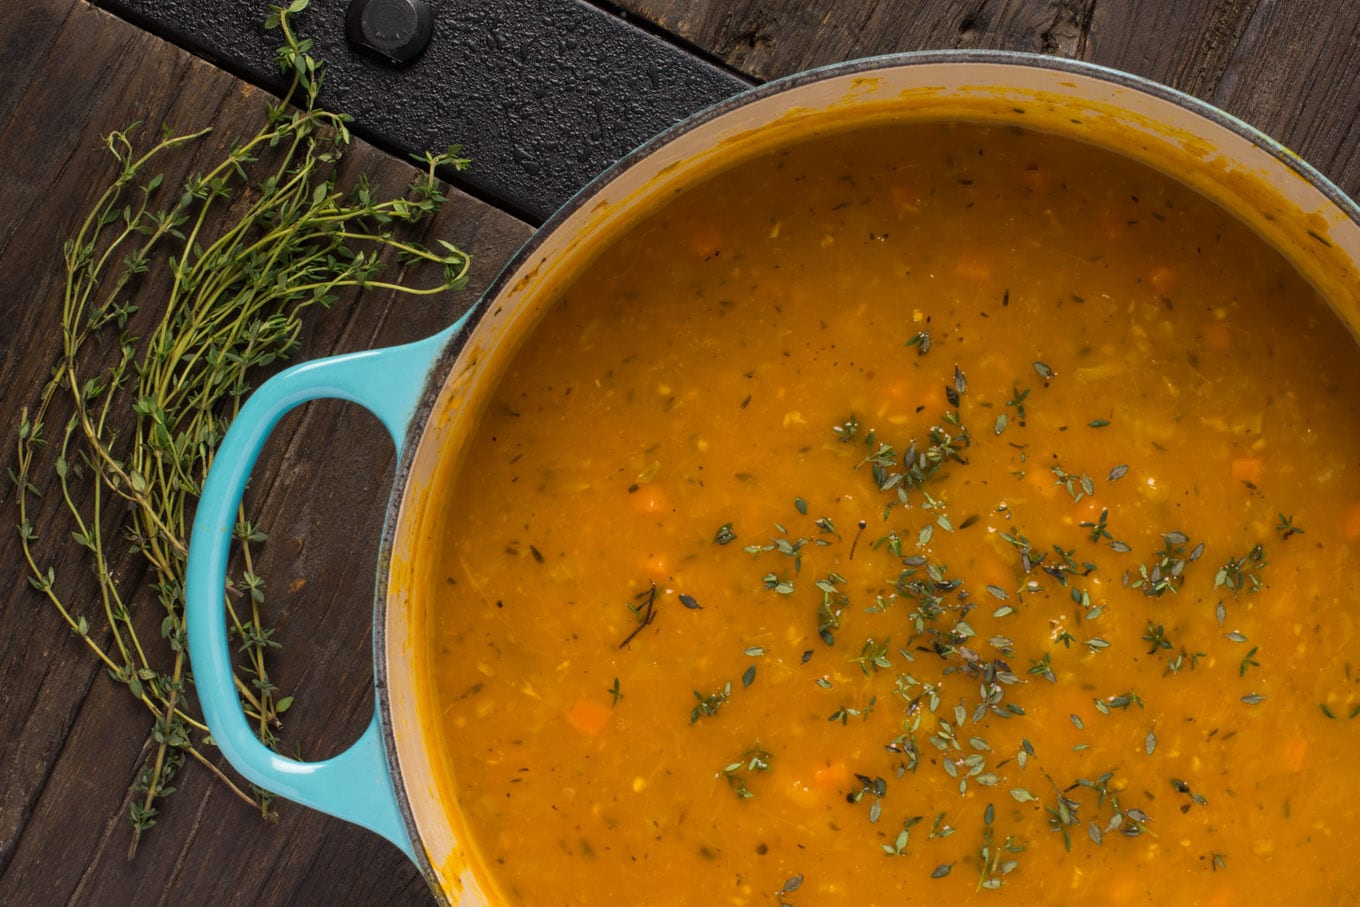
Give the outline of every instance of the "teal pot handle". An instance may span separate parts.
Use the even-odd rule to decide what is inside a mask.
[[[273,752],[259,741],[246,719],[234,686],[225,611],[226,571],[238,507],[251,472],[268,437],[281,418],[300,404],[325,397],[355,402],[372,412],[389,431],[400,457],[407,430],[421,398],[429,373],[444,349],[470,319],[470,312],[444,331],[424,340],[402,346],[338,356],[297,365],[268,380],[251,395],[231,424],[216,453],[198,503],[187,562],[186,611],[188,646],[196,691],[213,740],[231,764],[251,783],[301,804],[354,823],[384,836],[415,862],[415,850],[398,803],[394,777],[385,750],[377,711],[356,743],[335,757],[315,762],[298,761]]]

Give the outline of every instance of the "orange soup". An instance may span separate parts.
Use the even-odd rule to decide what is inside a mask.
[[[1131,161],[1072,141],[1009,127],[919,122],[824,135],[718,175],[649,216],[574,280],[523,347],[481,417],[452,495],[427,653],[445,802],[464,813],[476,852],[508,904],[776,905],[1353,903],[1360,895],[1352,838],[1360,802],[1360,689],[1355,551],[1360,532],[1360,437],[1351,413],[1360,397],[1355,342],[1307,282],[1249,229],[1179,183]]]

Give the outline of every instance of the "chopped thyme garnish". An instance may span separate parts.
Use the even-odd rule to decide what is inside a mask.
[[[1094,543],[1099,543],[1102,538],[1113,539],[1113,536],[1107,531],[1108,508],[1102,508],[1097,522],[1083,521],[1078,524],[1080,528],[1090,529],[1089,540]]]
[[[876,823],[881,815],[881,800],[886,794],[886,781],[881,777],[871,778],[863,774],[855,773],[855,777],[860,785],[858,789],[847,794],[846,799],[849,803],[858,803],[867,794],[872,794],[874,799],[870,806],[868,818],[871,823]]]
[[[847,725],[850,718],[860,717],[866,720],[872,712],[877,700],[877,696],[871,696],[864,708],[858,708],[843,706],[839,708],[828,717],[828,721],[833,723],[838,721],[843,725]]]
[[[845,584],[846,580],[838,574],[831,572],[825,579],[819,580],[815,584],[816,588],[822,592],[822,601],[817,611],[819,636],[826,645],[833,646],[835,641],[832,631],[839,628],[841,615],[849,603],[847,598],[836,586]]]
[[[1186,566],[1199,559],[1205,547],[1202,542],[1187,553],[1188,537],[1181,531],[1162,533],[1163,547],[1155,553],[1157,560],[1150,570],[1146,565],[1139,565],[1139,576],[1137,580],[1129,581],[1126,573],[1126,583],[1133,588],[1141,588],[1148,597],[1158,597],[1167,592],[1175,593]]]
[[[893,665],[888,657],[889,643],[886,639],[880,642],[870,638],[865,641],[858,656],[849,660],[859,664],[864,674],[869,676],[881,669],[887,669]]]
[[[1027,388],[1021,388],[1017,385],[1013,385],[1012,396],[1005,404],[1006,407],[1014,407],[1019,425],[1024,426],[1026,418],[1025,402],[1031,391]]]
[[[643,629],[651,624],[655,617],[657,586],[653,583],[649,583],[649,588],[645,591],[637,594],[627,606],[637,620],[637,624],[619,645],[620,649],[625,648]]]
[[[1281,540],[1286,540],[1292,536],[1298,534],[1302,534],[1306,531],[1294,525],[1294,519],[1293,515],[1279,514],[1276,527],[1276,531],[1280,533]]]
[[[690,719],[691,724],[697,723],[701,717],[710,717],[717,714],[718,710],[729,700],[732,690],[731,681],[725,683],[723,687],[706,695],[696,690],[692,692],[698,703],[691,712]]]
[[[1173,649],[1173,644],[1166,638],[1163,625],[1159,624],[1154,625],[1152,621],[1148,621],[1147,628],[1141,639],[1148,642],[1151,646],[1147,654],[1152,655],[1163,649]]]
[[[907,855],[911,829],[924,818],[920,816],[912,816],[903,820],[902,827],[891,844],[881,844],[882,851],[888,856],[902,856]]]
[[[995,841],[993,828],[995,816],[994,806],[989,803],[984,810],[984,827],[982,837],[983,841],[978,853],[978,863],[980,871],[979,889],[995,889],[1004,885],[1004,877],[1014,871],[1019,865],[1014,856],[1025,851],[1025,846],[1009,834],[999,846]]]
[[[1263,588],[1259,573],[1268,565],[1266,552],[1260,543],[1250,549],[1247,554],[1239,558],[1229,558],[1217,572],[1214,581],[1214,588],[1227,588],[1235,595],[1244,589],[1250,594]]]
[[[758,772],[769,772],[773,756],[757,743],[745,752],[738,759],[725,766],[722,771],[729,784],[740,799],[748,799],[754,796],[747,784],[747,775]],[[792,888],[788,887],[792,879],[785,883],[785,891],[796,890],[801,883],[801,876],[797,876],[797,882]]]
[[[958,409],[969,382],[958,365],[944,387],[951,409],[898,438],[862,425],[853,414],[832,430],[841,443],[857,439],[864,447],[839,448],[848,468],[871,472],[883,520],[867,557],[887,567],[888,589],[831,571],[846,554],[834,548],[822,555],[816,549],[843,540],[830,516],[819,516],[813,538],[799,537],[778,523],[768,543],[744,548],[750,555],[774,554],[793,559],[793,568],[765,573],[764,587],[799,602],[813,598],[803,582],[793,585],[805,559],[817,577],[817,634],[828,647],[851,625],[861,645],[842,660],[860,666],[860,682],[833,670],[800,679],[843,697],[826,721],[848,726],[853,718],[868,721],[886,682],[893,685],[888,707],[895,724],[885,744],[894,775],[854,774],[855,785],[841,794],[851,803],[867,802],[869,823],[881,821],[888,781],[934,763],[962,797],[992,786],[1008,793],[1011,811],[1035,810],[1063,837],[1064,845],[1104,846],[1146,832],[1149,815],[1119,803],[1125,790],[1112,771],[1053,786],[1056,802],[1018,772],[1042,770],[1027,738],[1019,749],[988,732],[988,724],[1024,715],[1029,698],[1066,679],[1074,664],[1095,655],[1143,660],[1138,648],[1121,649],[1127,628],[1105,574],[1091,559],[1096,552],[1131,553],[1131,545],[1113,536],[1112,524],[1134,542],[1137,527],[1124,525],[1123,496],[1096,482],[1120,482],[1131,468],[1122,462],[1110,468],[1104,481],[1058,464],[1058,452],[1039,454],[1020,443],[998,444],[1016,451],[1029,472],[1048,470],[1082,513],[1043,526],[1057,538],[1033,545],[1006,501],[981,506],[969,497],[955,512],[981,511],[956,524],[949,506],[973,441]],[[1148,759],[1160,759],[1157,725],[1166,719],[1156,703],[1127,688],[1112,695],[1086,694],[1100,720],[1067,711],[1078,742],[1069,748],[1091,759],[1104,750],[1102,721],[1138,721],[1116,713],[1149,709],[1134,738]],[[1146,564],[1124,563],[1123,585],[1153,599],[1185,587],[1187,568],[1201,558],[1207,546],[1176,529],[1160,533],[1160,546]],[[952,534],[977,524],[1018,552],[1019,568],[1012,562],[999,574],[969,570],[955,577],[938,557],[961,557]],[[997,832],[995,806],[986,804],[983,842],[975,852],[982,888],[998,888],[1017,867],[1024,844]],[[1168,675],[1195,668],[1207,654],[1174,643],[1167,632],[1194,626],[1186,617],[1150,614],[1141,640]],[[1213,586],[1235,594],[1260,588],[1266,550],[1259,545],[1219,569]],[[1029,389],[1016,385],[1000,414],[984,399],[995,436],[1026,420]],[[741,799],[750,798],[749,776],[769,766],[752,750],[722,772]],[[878,835],[874,846],[886,856],[907,856],[916,815]],[[1053,651],[1026,645],[1035,605],[1056,609],[1049,630]],[[714,715],[727,701],[735,681],[706,696],[696,690],[691,722]],[[1282,540],[1302,532],[1291,517],[1280,513],[1276,532]],[[1239,678],[1260,665],[1254,645],[1239,659]],[[758,666],[748,663],[739,677],[741,689],[755,684]],[[870,606],[851,609],[846,591],[851,584]],[[1091,428],[1123,428],[1109,415],[1084,423]],[[728,522],[713,538],[721,546],[736,538]],[[857,491],[828,500],[864,507]],[[1046,386],[1056,374],[1043,362],[1033,364]],[[810,516],[808,498],[792,496],[798,515]],[[930,838],[952,833],[940,813]],[[1250,691],[1240,699],[1249,706],[1265,702],[1265,694]],[[849,552],[851,559],[869,521],[861,519]],[[1098,490],[1111,498],[1110,506],[1089,506]],[[1182,781],[1172,785],[1197,803],[1201,800]],[[1203,582],[1191,571],[1193,595],[1204,594]],[[930,347],[929,335],[923,331],[911,345]],[[933,877],[948,875],[953,862],[939,864]],[[1326,701],[1318,706],[1328,719],[1338,717]],[[1215,611],[1221,626],[1226,618],[1222,603]],[[762,646],[745,649],[747,656],[763,654]],[[1018,678],[1010,665],[1027,661]]]
[[[737,536],[732,530],[732,522],[721,525],[714,536],[713,542],[718,545],[726,545],[735,540]]]
[[[860,430],[860,423],[853,413],[840,423],[840,424],[833,426],[832,430],[841,442],[848,442],[857,436]]]
[[[1074,502],[1080,502],[1084,496],[1090,496],[1094,494],[1094,483],[1090,476],[1084,473],[1078,476],[1065,472],[1058,464],[1049,468],[1056,478],[1056,484],[1063,486],[1073,498]]]

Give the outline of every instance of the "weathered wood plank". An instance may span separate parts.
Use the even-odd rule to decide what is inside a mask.
[[[1214,103],[1290,145],[1353,195],[1360,187],[1360,140],[1352,115],[1360,106],[1360,6],[1320,2],[1268,3],[1253,0],[1132,0],[1106,3],[1093,0],[815,0],[791,4],[778,0],[736,0],[726,3],[697,3],[692,0],[619,0],[625,10],[716,54],[724,62],[754,77],[768,79],[836,61],[878,54],[940,48],[982,48],[1040,52],[1080,58],[1159,81]]]
[[[394,848],[371,834],[283,802],[277,824],[267,824],[196,765],[185,768],[134,862],[127,861],[129,790],[150,746],[148,716],[103,671],[26,582],[14,531],[15,496],[8,482],[0,492],[0,690],[0,876],[0,902],[160,903],[430,902],[417,873]],[[111,158],[99,147],[102,134],[136,120],[173,123],[181,131],[216,123],[219,133],[184,157],[168,180],[203,166],[238,132],[255,128],[265,99],[261,93],[123,22],[80,3],[41,0],[6,18],[0,39],[0,148],[0,284],[0,420],[8,466],[19,410],[34,398],[58,349],[60,246],[111,174]],[[272,533],[258,566],[270,584],[269,609],[287,654],[274,660],[276,681],[298,699],[283,731],[284,745],[310,758],[333,754],[359,733],[372,710],[370,627],[376,549],[393,463],[390,441],[372,418],[340,404],[316,404],[290,416],[265,452],[251,494],[262,503],[257,521]],[[343,300],[305,331],[298,358],[409,341],[432,333],[458,315],[531,230],[525,224],[456,192],[425,234],[455,242],[475,255],[471,290],[434,300],[393,299],[389,293]],[[360,143],[345,164],[350,176],[363,172],[385,190],[397,190],[414,174],[409,166]],[[86,572],[75,545],[57,536],[43,550],[72,589]],[[59,509],[55,494],[40,501],[40,527]],[[154,640],[157,617],[150,605],[140,617]],[[129,560],[124,583],[134,589],[140,577]]]
[[[994,3],[983,0],[859,0],[847,3],[834,0],[788,3],[777,0],[738,0],[728,3],[695,3],[690,0],[626,0],[619,4],[628,11],[717,54],[724,62],[754,77],[766,80],[812,67],[859,57],[923,49],[968,48],[1006,49],[1077,56],[1083,52],[1095,3],[1090,0],[1002,0]]]

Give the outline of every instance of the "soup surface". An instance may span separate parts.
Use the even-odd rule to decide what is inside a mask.
[[[1360,896],[1353,835],[1360,804],[1356,541],[1360,536],[1360,439],[1351,413],[1360,393],[1353,338],[1288,263],[1220,209],[1165,176],[1087,145],[1010,127],[931,123],[823,136],[717,176],[649,217],[577,279],[520,352],[481,418],[447,512],[449,528],[425,635],[446,801],[465,812],[476,850],[510,904],[1196,904],[1352,903]]]

